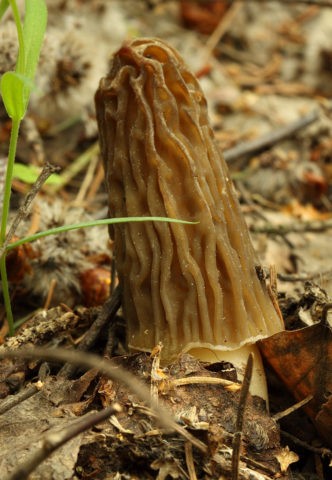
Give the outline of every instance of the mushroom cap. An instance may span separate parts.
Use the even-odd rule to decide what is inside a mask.
[[[184,63],[178,52],[161,40],[152,38],[140,38],[124,45],[113,57],[109,74],[101,80],[95,99],[101,146],[109,195],[109,208],[111,217],[142,216],[163,216],[200,222],[194,225],[154,222],[121,224],[113,227],[111,231],[115,247],[115,262],[122,291],[122,303],[127,325],[128,345],[135,350],[151,351],[160,341],[164,344],[163,355],[166,360],[170,360],[179,353],[199,347],[222,350],[231,350],[266,337],[284,329],[283,321],[277,314],[264,283],[256,275],[257,261],[235,191],[225,162],[217,147],[208,117],[206,100],[197,80]]]

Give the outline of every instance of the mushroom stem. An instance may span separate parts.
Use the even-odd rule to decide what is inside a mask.
[[[115,225],[111,232],[114,243],[115,263],[121,285],[123,310],[127,323],[127,340],[129,349],[150,352],[159,342],[163,342],[162,361],[172,362],[181,352],[195,351],[211,361],[228,358],[236,365],[246,362],[249,344],[253,349],[256,342],[284,329],[284,325],[271,300],[264,281],[257,273],[258,263],[227,166],[216,144],[207,113],[207,102],[196,78],[185,65],[178,52],[161,40],[140,38],[132,41],[115,53],[108,76],[102,79],[95,97],[101,149],[105,168],[110,216],[165,216],[198,222],[194,225],[153,222]],[[256,378],[260,377],[262,367],[256,352]],[[261,396],[266,396],[266,389],[262,387]]]
[[[194,348],[187,352],[203,362],[211,363],[222,362],[229,362],[234,366],[237,372],[238,380],[242,381],[243,379],[245,369],[249,354],[253,352],[253,371],[250,386],[250,392],[252,395],[256,395],[264,399],[268,404],[268,392],[265,372],[260,352],[257,346],[255,344],[251,345],[245,345],[235,350],[226,350],[203,348]]]

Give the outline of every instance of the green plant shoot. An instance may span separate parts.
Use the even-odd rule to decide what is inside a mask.
[[[17,5],[15,0],[1,0],[0,7],[0,18],[2,18],[7,8],[11,7],[17,31],[19,48],[15,71],[4,73],[1,79],[0,91],[3,102],[7,112],[12,121],[10,141],[2,209],[2,214],[0,230],[0,247],[5,243],[11,192],[11,186],[20,124],[25,115],[33,86],[36,70],[47,22],[47,8],[44,0],[26,0],[24,21],[22,25]],[[5,306],[10,335],[14,334],[14,326],[10,300],[6,268],[6,256],[4,252],[0,259],[0,269]]]
[[[34,85],[34,79],[47,21],[47,12],[45,0],[26,0],[24,21],[22,25],[16,2],[15,0],[0,0],[0,21],[9,5],[11,7],[13,14],[18,36],[19,50],[15,71],[7,72],[2,76],[0,84],[0,92],[7,112],[12,121],[12,127],[10,139],[3,205],[0,232],[0,269],[3,294],[10,336],[14,334],[14,325],[9,292],[6,268],[6,253],[24,243],[31,242],[43,237],[60,233],[75,229],[115,223],[157,221],[192,224],[197,222],[189,222],[163,217],[132,217],[100,220],[58,227],[26,237],[5,246],[6,234],[10,200],[11,186],[13,175],[24,177],[27,182],[36,180],[37,173],[32,166],[28,167],[24,165],[14,164],[15,160],[20,123],[25,116],[31,92]],[[62,182],[61,176],[52,174],[52,183]]]

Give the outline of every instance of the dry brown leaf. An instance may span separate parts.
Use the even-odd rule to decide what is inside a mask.
[[[293,331],[285,331],[259,342],[259,347],[264,356],[288,389],[299,402],[312,394],[313,398],[304,408],[306,412],[314,422],[319,433],[331,447],[332,443],[332,405],[331,398],[327,401],[332,390],[332,336],[331,327],[324,321],[308,327]]]
[[[230,6],[225,2],[213,0],[204,3],[197,1],[189,0],[182,0],[180,6],[180,13],[183,24],[188,28],[196,30],[204,34],[211,34]]]
[[[317,415],[315,419],[315,421],[317,428],[325,438],[330,438],[331,440],[332,428],[332,395],[330,395],[327,402],[322,405],[322,407]]]
[[[322,221],[331,218],[331,213],[322,212],[315,208],[312,204],[308,204],[304,205],[295,200],[289,204],[282,209],[283,212],[289,214],[298,218],[305,221],[321,220]]]

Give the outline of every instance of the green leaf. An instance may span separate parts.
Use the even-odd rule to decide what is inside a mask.
[[[26,0],[25,5],[25,14],[23,28],[23,33],[25,56],[25,75],[33,80],[36,70],[42,44],[47,22],[47,8],[44,0]]]
[[[27,107],[28,100],[31,89],[31,81],[27,78],[15,72],[5,72],[1,78],[0,89],[3,101],[7,112],[10,118],[17,120],[20,120],[24,117]]]
[[[19,163],[15,163],[13,167],[13,177],[25,183],[29,184],[33,184],[37,179],[40,173],[41,169],[33,165],[27,165]],[[44,184],[55,185],[61,184],[62,181],[60,176],[57,174],[52,174]]]
[[[24,62],[25,56],[24,51],[24,47],[23,32],[21,19],[16,0],[9,0],[9,2],[12,12],[17,31],[18,41],[19,45],[18,56],[16,65],[15,70],[18,74],[24,75]]]
[[[45,183],[47,185],[52,185],[56,186],[58,185],[62,185],[62,180],[61,176],[55,173],[53,173],[48,178]]]
[[[1,20],[9,5],[9,1],[7,0],[1,0],[0,3],[0,20]]]
[[[13,178],[15,178],[25,183],[32,184],[37,180],[38,176],[38,170],[35,166],[31,165],[27,165],[19,163],[15,163],[13,167]]]

